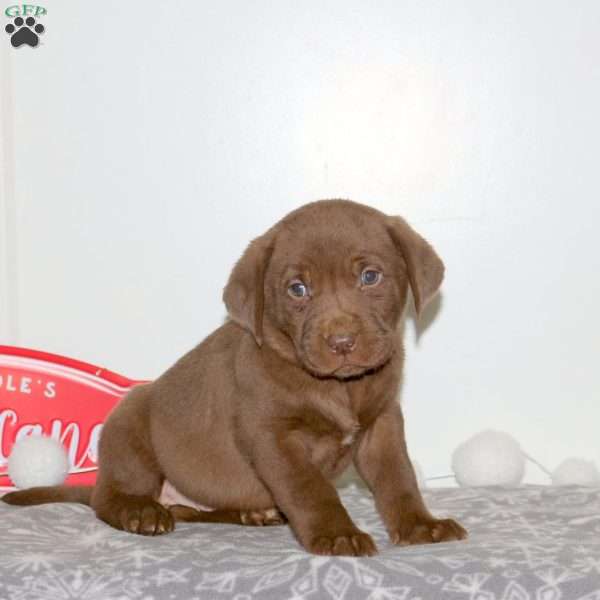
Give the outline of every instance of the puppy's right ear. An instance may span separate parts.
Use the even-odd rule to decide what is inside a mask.
[[[223,300],[230,316],[233,320],[252,333],[258,345],[262,346],[264,300],[264,286],[265,276],[274,246],[274,237],[270,231],[266,234],[252,241],[234,267],[223,293]]]

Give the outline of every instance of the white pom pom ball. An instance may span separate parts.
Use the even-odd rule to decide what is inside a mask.
[[[597,467],[593,461],[589,461],[579,458],[575,458],[571,457],[564,460],[553,472],[551,476],[553,485],[559,486],[570,485],[595,486],[600,485],[600,474]]]
[[[488,485],[511,486],[519,485],[524,477],[525,465],[525,458],[519,444],[513,437],[506,433],[492,430],[486,430],[475,435],[457,447],[452,456],[452,466],[457,482],[462,486],[484,486]]]
[[[8,460],[8,474],[15,486],[22,489],[32,487],[58,485],[64,482],[69,468],[68,456],[65,449],[61,443],[52,438],[44,436],[28,436],[17,441],[14,445]]]

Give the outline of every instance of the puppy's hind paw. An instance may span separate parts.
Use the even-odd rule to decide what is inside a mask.
[[[240,511],[241,524],[253,526],[269,526],[286,524],[287,520],[283,514],[276,508],[274,507],[268,509]]]

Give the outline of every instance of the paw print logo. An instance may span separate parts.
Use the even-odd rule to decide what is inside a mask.
[[[5,30],[11,37],[10,39],[12,46],[16,48],[24,44],[35,47],[39,44],[39,38],[38,34],[42,34],[45,29],[43,25],[37,24],[34,18],[30,16],[25,20],[21,17],[16,17],[13,22],[6,25]]]

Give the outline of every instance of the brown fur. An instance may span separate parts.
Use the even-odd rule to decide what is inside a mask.
[[[436,520],[424,506],[406,450],[403,416],[396,398],[403,364],[403,349],[398,330],[410,286],[418,313],[439,289],[445,268],[431,246],[398,217],[389,217],[371,208],[348,201],[334,200],[311,203],[291,213],[251,244],[233,270],[223,296],[231,319],[152,383],[134,388],[107,419],[100,441],[99,476],[90,498],[66,488],[37,489],[9,494],[4,500],[16,504],[56,501],[90,501],[98,517],[116,528],[151,535],[172,531],[175,519],[266,524],[288,520],[300,543],[312,553],[338,555],[371,555],[377,552],[373,540],[352,522],[331,482],[353,461],[374,495],[376,504],[393,543],[408,544],[464,539],[466,531],[452,519]],[[192,501],[217,509],[212,514],[186,507],[166,508],[157,502],[165,478]],[[309,288],[309,297],[295,297],[288,287],[298,280]],[[382,273],[374,285],[360,279],[367,269]]]

